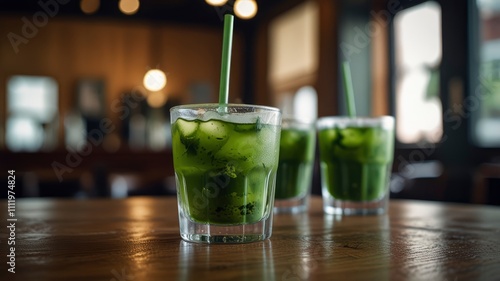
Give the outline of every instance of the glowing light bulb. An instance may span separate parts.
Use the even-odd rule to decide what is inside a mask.
[[[80,7],[82,11],[86,14],[91,14],[96,13],[100,6],[100,0],[81,0],[80,3]]]
[[[258,9],[257,4],[254,0],[236,0],[235,4],[234,5],[234,11],[237,16],[242,19],[249,19],[253,18],[256,14]]]
[[[164,88],[167,82],[167,78],[164,72],[158,69],[150,69],[145,75],[143,81],[143,83],[146,89],[150,91],[158,91]]]
[[[138,10],[140,5],[139,0],[120,0],[119,4],[119,8],[121,12],[127,15],[131,15],[135,14]]]
[[[209,5],[216,6],[221,6],[227,3],[227,0],[205,0]]]

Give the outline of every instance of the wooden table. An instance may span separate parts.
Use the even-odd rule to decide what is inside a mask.
[[[16,201],[15,258],[15,274],[9,273],[6,264],[9,247],[6,243],[9,233],[7,227],[7,201],[1,201],[0,245],[1,249],[0,280],[94,280],[117,281],[194,280],[453,280],[500,280],[500,207],[447,204],[430,202],[391,200],[389,215],[364,217],[336,217],[322,214],[321,198],[312,198],[310,213],[301,215],[280,215],[274,217],[273,237],[268,241],[239,245],[203,245],[180,241],[175,198],[156,198],[140,197],[122,200],[103,199],[84,201],[53,199],[25,199]]]

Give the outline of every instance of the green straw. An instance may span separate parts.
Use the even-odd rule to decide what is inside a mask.
[[[356,112],[354,98],[353,86],[352,81],[350,67],[349,62],[345,61],[344,63],[343,61],[343,71],[344,85],[345,91],[344,91],[347,108],[349,117],[353,118],[356,117]]]
[[[230,69],[231,55],[232,46],[233,28],[234,16],[230,14],[226,14],[224,17],[223,47],[222,52],[221,73],[220,78],[219,101],[220,109],[225,113],[228,102],[228,97]]]

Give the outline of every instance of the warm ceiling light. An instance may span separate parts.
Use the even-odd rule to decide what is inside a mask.
[[[234,11],[237,16],[242,19],[248,19],[252,18],[256,15],[258,7],[257,8],[257,3],[253,0],[237,0],[234,4]]]
[[[81,0],[80,3],[80,7],[84,14],[91,14],[96,13],[100,6],[100,0]]]
[[[119,4],[119,8],[121,12],[127,15],[131,15],[136,13],[138,10],[140,5],[139,0],[120,0]]]
[[[158,91],[164,88],[167,82],[167,80],[166,76],[164,72],[158,69],[150,69],[145,75],[143,81],[145,88],[150,91]]]
[[[216,6],[221,6],[227,3],[227,0],[205,0],[209,5]]]

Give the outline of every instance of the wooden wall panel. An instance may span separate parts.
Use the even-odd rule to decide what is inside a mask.
[[[189,87],[192,82],[208,82],[212,89],[211,101],[216,102],[218,95],[222,41],[222,25],[218,28],[190,26],[190,27],[131,22],[102,20],[90,21],[62,17],[51,18],[47,24],[39,28],[37,34],[26,43],[18,45],[19,53],[15,53],[7,37],[3,37],[0,44],[0,148],[3,147],[6,115],[6,81],[10,75],[46,75],[54,77],[59,82],[59,100],[60,116],[64,117],[74,105],[77,81],[82,78],[103,78],[106,84],[106,113],[120,128],[118,114],[111,109],[111,103],[123,93],[141,85],[145,73],[149,68],[158,67],[167,73],[168,83],[164,91],[172,98],[177,98],[183,103],[190,102]],[[234,36],[231,78],[231,101],[238,99],[241,95],[243,84],[243,61],[244,47],[242,37],[237,32]],[[0,34],[8,35],[10,31],[22,36],[22,16],[12,16],[0,18]],[[63,118],[60,118],[60,144],[64,138],[62,127]]]

